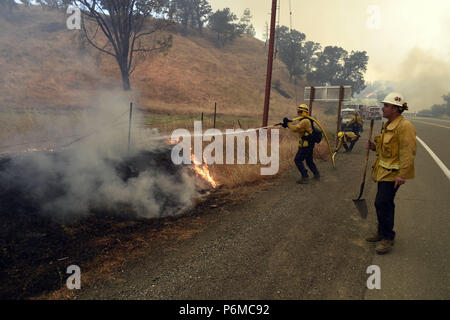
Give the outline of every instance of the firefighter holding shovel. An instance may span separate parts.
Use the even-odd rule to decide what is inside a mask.
[[[385,105],[382,109],[384,118],[388,120],[383,127],[381,135],[374,138],[374,142],[368,140],[367,145],[368,149],[376,152],[377,158],[372,168],[372,178],[378,185],[375,202],[378,224],[378,231],[374,234],[366,239],[369,242],[379,242],[376,248],[376,254],[384,254],[390,251],[394,244],[394,239],[396,234],[394,230],[394,211],[395,207],[394,200],[396,194],[400,186],[405,183],[407,179],[414,179],[414,161],[416,153],[416,132],[412,123],[404,118],[401,114],[408,108],[401,94],[392,92],[381,102]]]

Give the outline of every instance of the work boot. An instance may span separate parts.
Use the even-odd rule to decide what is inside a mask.
[[[320,173],[318,173],[314,175],[314,179],[318,181],[319,179],[320,181]]]
[[[394,240],[383,239],[376,247],[376,253],[379,254],[379,255],[388,253],[392,248],[394,244]]]
[[[366,238],[366,241],[369,242],[377,242],[382,240],[382,236],[377,232],[373,234]]]
[[[302,177],[301,179],[297,181],[297,184],[307,184],[308,182],[309,177],[305,176],[307,177]]]

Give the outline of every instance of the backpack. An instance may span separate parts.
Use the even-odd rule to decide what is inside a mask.
[[[312,132],[309,136],[310,141],[314,143],[320,143],[323,137],[322,131],[317,129],[314,125],[314,122],[310,119],[309,119],[311,123],[312,128]]]
[[[309,120],[311,123],[312,129],[312,133],[304,137],[304,139],[313,144],[318,143],[320,143],[323,137],[322,131],[317,129],[314,125],[314,124],[313,120],[309,119]]]

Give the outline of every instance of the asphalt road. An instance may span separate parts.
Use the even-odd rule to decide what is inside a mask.
[[[450,200],[450,181],[422,145],[418,142],[418,150],[416,158],[416,178],[406,183],[399,191],[396,198],[396,206],[395,229],[397,233],[396,243],[392,252],[383,256],[375,255],[372,263],[379,266],[381,271],[381,289],[367,290],[365,299],[450,299]],[[424,118],[412,121],[416,128],[417,136],[424,141],[448,168],[450,167],[450,121]]]

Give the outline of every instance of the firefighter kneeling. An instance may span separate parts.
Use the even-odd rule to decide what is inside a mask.
[[[309,107],[304,104],[297,107],[297,112],[300,117],[299,121],[295,124],[291,123],[292,121],[284,117],[282,126],[285,128],[288,128],[292,131],[298,133],[299,141],[299,148],[294,160],[296,165],[302,176],[302,178],[296,182],[302,184],[307,183],[309,177],[308,172],[303,163],[306,159],[306,164],[313,173],[314,174],[314,178],[318,180],[320,178],[320,174],[313,160],[314,142],[312,138],[313,128],[312,121],[307,117],[309,113]]]
[[[345,132],[339,132],[338,135],[338,144],[335,150],[336,154],[343,145],[346,151],[347,152],[351,152],[355,144],[358,140],[360,136],[351,131]],[[350,147],[346,144],[350,142]]]

